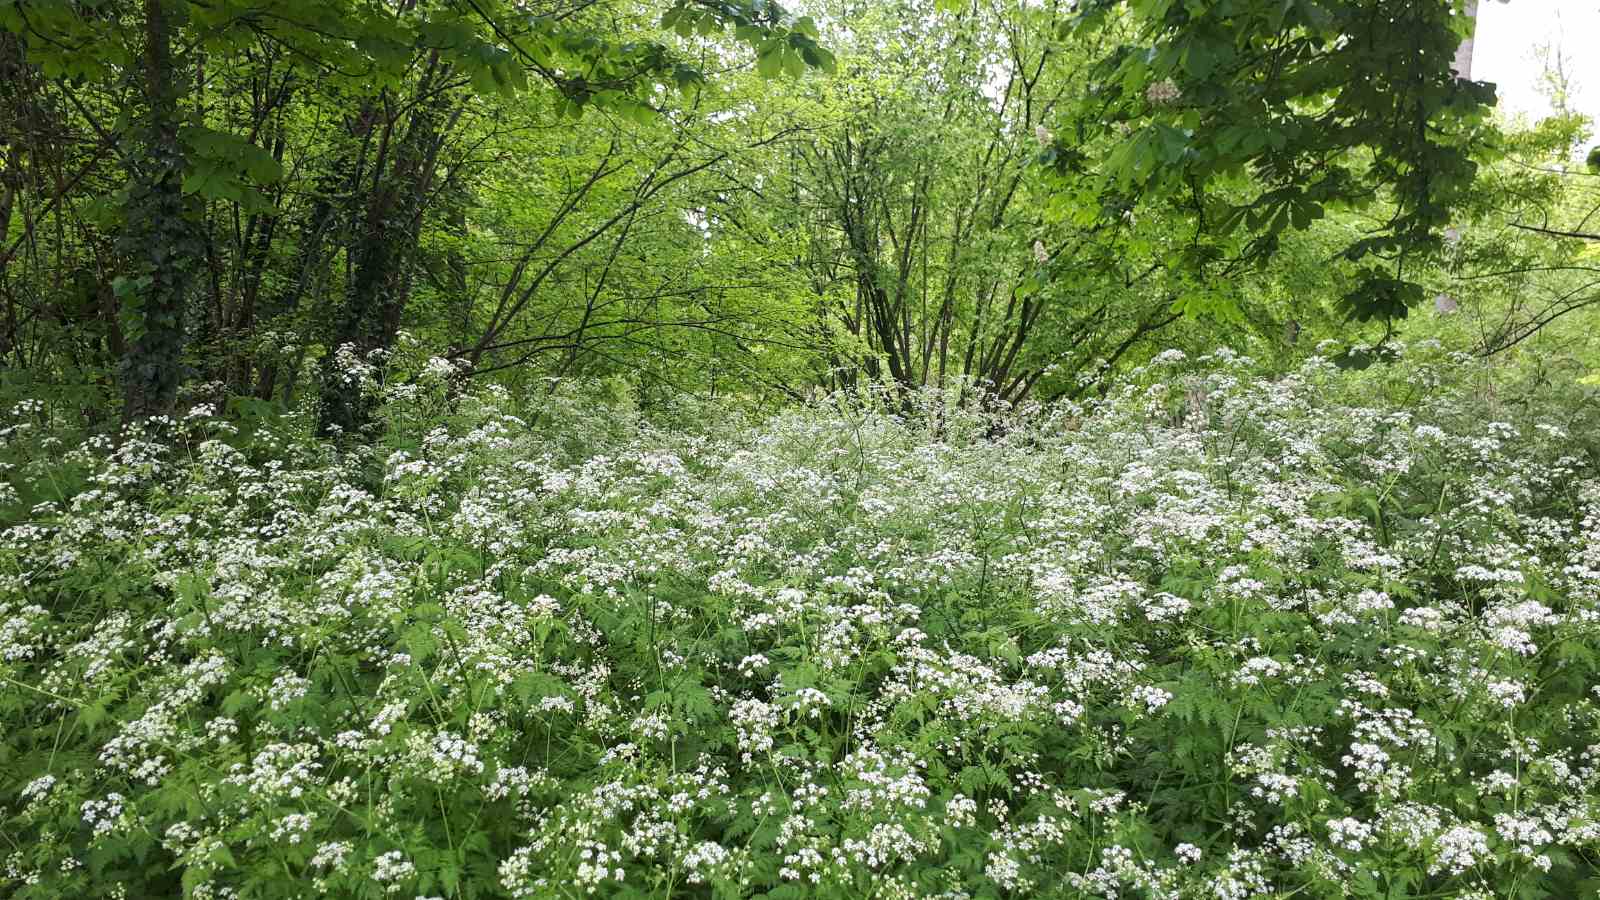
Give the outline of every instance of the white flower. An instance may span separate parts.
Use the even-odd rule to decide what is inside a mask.
[[[1234,676],[1233,681],[1236,686],[1255,686],[1279,676],[1284,670],[1283,665],[1270,657],[1253,657],[1245,662]]]
[[[1369,825],[1353,818],[1346,817],[1335,820],[1330,820],[1327,824],[1331,843],[1337,848],[1357,852],[1363,850],[1373,833],[1373,828]]]
[[[344,863],[353,849],[352,843],[345,841],[332,841],[321,844],[309,862],[311,868],[319,870],[333,869],[342,870]]]
[[[1134,688],[1130,694],[1130,701],[1144,705],[1147,713],[1154,713],[1166,705],[1173,697],[1173,693],[1157,687],[1148,685],[1141,685]]]
[[[1459,875],[1476,865],[1480,861],[1491,854],[1485,835],[1475,828],[1458,824],[1436,837],[1433,847],[1434,859],[1427,872],[1432,876],[1443,872],[1453,875]]]
[[[44,796],[48,794],[57,782],[56,776],[46,774],[32,780],[21,790],[21,798],[25,801],[31,801]]]
[[[1169,105],[1178,101],[1182,95],[1181,90],[1173,80],[1169,78],[1151,84],[1146,88],[1145,95],[1147,100],[1154,105]]]
[[[396,893],[402,888],[400,883],[413,877],[416,872],[414,864],[407,860],[401,851],[396,850],[382,854],[374,860],[372,879],[380,884],[386,885],[385,893]]]
[[[1486,690],[1491,699],[1501,706],[1508,709],[1523,703],[1526,699],[1525,688],[1521,683],[1509,680],[1498,680],[1490,682],[1486,685]]]

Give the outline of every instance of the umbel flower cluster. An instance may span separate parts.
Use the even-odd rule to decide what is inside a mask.
[[[1512,405],[1466,383],[1461,362],[1415,349],[1403,364],[1350,376],[1319,359],[1281,378],[1251,378],[1248,359],[1165,354],[1093,407],[991,411],[946,395],[838,397],[764,418],[680,404],[657,417],[562,390],[524,402],[494,388],[454,393],[445,364],[393,379],[378,449],[338,450],[297,434],[297,418],[256,420],[245,434],[203,411],[120,441],[58,446],[46,405],[18,409],[4,434],[12,515],[0,547],[0,895],[22,898],[930,897],[934,898],[1579,897],[1594,889],[1600,853],[1600,507],[1591,422],[1577,406],[1528,396]]]

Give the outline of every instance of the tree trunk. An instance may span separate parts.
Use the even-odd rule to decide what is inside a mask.
[[[117,280],[126,344],[121,363],[125,423],[172,411],[180,383],[187,295],[205,249],[196,224],[196,205],[181,192],[186,158],[179,137],[179,100],[182,95],[181,72],[172,57],[173,38],[182,6],[167,0],[144,0],[143,98],[146,109],[140,158],[134,165],[119,250],[130,263],[130,275]]]
[[[9,252],[11,220],[25,185],[23,152],[24,104],[21,86],[26,75],[20,39],[9,33],[0,33],[0,279],[5,275],[5,257]],[[0,366],[7,365],[9,357],[21,344],[14,298],[9,290],[5,290],[4,324],[0,334]],[[19,350],[17,364],[21,364],[21,354]]]
[[[1464,39],[1458,48],[1453,68],[1456,75],[1460,78],[1470,80],[1472,76],[1472,68],[1477,12],[1479,0],[1465,0],[1464,16],[1472,20],[1473,32]]]
[[[371,127],[372,108],[364,105],[359,114],[346,122],[350,134],[343,136],[330,164],[315,180],[311,203],[293,245],[296,249],[293,277],[284,285],[262,297],[254,320],[270,323],[274,328],[283,327],[308,297],[314,302],[324,299],[332,261],[352,218],[353,199],[359,190],[362,172],[358,146]],[[304,356],[303,345],[294,355],[292,362],[275,353],[269,354],[261,363],[253,395],[264,400],[272,400],[281,393],[286,404]]]
[[[387,173],[380,169],[362,229],[349,253],[354,262],[354,274],[346,300],[336,314],[328,352],[322,363],[320,433],[352,434],[363,428],[371,419],[372,401],[338,369],[336,358],[338,349],[347,346],[364,359],[375,350],[388,350],[395,341],[410,288],[421,225],[444,132],[451,126],[441,124],[443,93],[436,86],[446,76],[436,54],[417,90],[418,97],[433,93],[433,100],[419,100],[413,107]]]

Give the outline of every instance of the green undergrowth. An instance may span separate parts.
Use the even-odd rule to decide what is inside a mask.
[[[1164,354],[1101,403],[1045,409],[985,409],[951,395],[843,396],[764,417],[689,401],[648,415],[580,388],[522,399],[488,387],[457,393],[444,364],[390,382],[379,443],[342,449],[310,439],[296,416],[194,413],[119,441],[71,438],[47,404],[21,405],[4,433],[9,521],[0,548],[0,893],[20,898],[101,897],[1370,897],[1576,897],[1594,894],[1600,848],[1600,510],[1594,398],[1580,387],[1488,389],[1469,363],[1417,347],[1400,363],[1351,375],[1321,360],[1268,380],[1237,356]]]

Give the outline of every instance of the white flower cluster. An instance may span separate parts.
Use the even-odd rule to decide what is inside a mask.
[[[319,896],[454,895],[445,878],[491,878],[476,891],[529,898],[689,891],[709,895],[1215,897],[1369,893],[1374,871],[1418,880],[1391,893],[1493,894],[1512,882],[1549,888],[1600,854],[1600,695],[1585,666],[1600,637],[1600,488],[1577,419],[1486,410],[1477,393],[1445,389],[1453,367],[1411,360],[1385,374],[1343,375],[1322,359],[1273,379],[1254,379],[1243,355],[1160,353],[1104,399],[1047,409],[991,410],[953,393],[840,396],[754,422],[682,403],[689,426],[671,428],[555,390],[524,409],[504,390],[470,389],[441,415],[427,390],[390,390],[384,449],[340,450],[306,439],[275,450],[130,438],[77,451],[84,489],[41,506],[0,536],[0,727],[33,744],[0,779],[0,818],[15,845],[0,865],[0,895],[75,896],[81,867],[133,847],[204,897],[242,896],[259,860]],[[357,379],[372,360],[335,359]]]

